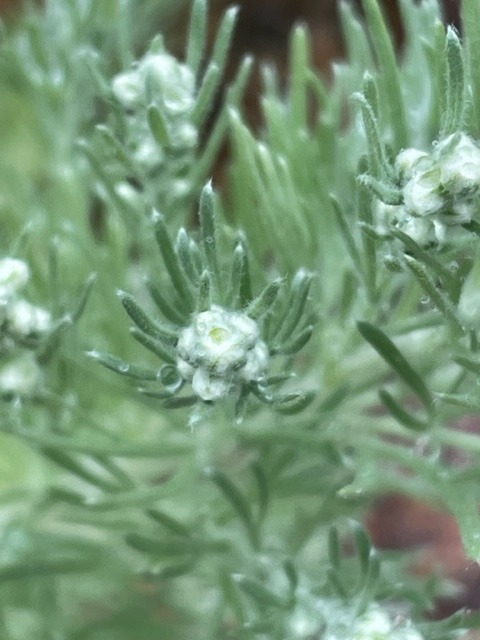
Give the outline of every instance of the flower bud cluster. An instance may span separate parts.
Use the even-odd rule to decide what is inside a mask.
[[[32,348],[36,347],[39,341],[51,328],[51,317],[48,311],[32,304],[20,296],[20,292],[29,280],[30,272],[27,263],[17,259],[8,257],[0,260],[0,356],[2,361],[0,371],[0,393],[1,397],[26,396],[32,393],[38,385],[41,373],[33,354],[20,351],[16,347],[23,347]]]
[[[2,352],[9,351],[17,344],[30,345],[51,329],[51,317],[48,311],[32,304],[20,296],[19,292],[28,281],[30,276],[29,268],[23,261],[9,257],[0,260],[0,323],[2,331]]]
[[[470,222],[474,217],[480,203],[480,145],[464,132],[451,135],[434,145],[431,154],[412,148],[405,149],[397,156],[395,164],[396,176],[401,186],[403,197],[403,203],[398,205],[377,204],[377,222],[381,231],[392,226],[401,230],[421,245],[444,241],[447,226],[461,225]]]
[[[366,613],[355,621],[352,634],[348,636],[349,640],[422,640],[423,636],[420,633],[410,622],[406,621],[398,622],[392,619],[385,610],[374,604],[367,609]]]
[[[127,143],[136,162],[145,170],[153,170],[164,162],[164,152],[156,142],[149,127],[146,114],[146,109],[150,103],[154,103],[160,110],[165,122],[171,147],[177,152],[195,148],[198,137],[197,129],[190,121],[190,115],[195,103],[195,77],[191,69],[166,52],[149,52],[131,69],[115,76],[112,81],[112,92],[127,113]]]
[[[423,640],[423,636],[408,619],[398,616],[391,616],[389,612],[375,603],[371,603],[364,614],[358,617],[355,610],[336,600],[330,599],[316,599],[318,600],[305,602],[303,606],[295,610],[290,619],[288,637],[297,640],[306,640],[317,636],[325,640]]]
[[[256,322],[244,314],[227,310],[217,305],[213,305],[210,309],[195,315],[191,325],[181,331],[177,345],[178,358],[177,368],[181,376],[192,383],[192,389],[198,397],[205,401],[217,400],[227,395],[234,386],[242,382],[259,382],[265,374],[269,358],[268,348],[260,337],[260,331]]]

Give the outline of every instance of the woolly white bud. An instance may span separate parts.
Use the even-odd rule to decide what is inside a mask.
[[[223,378],[213,376],[207,369],[201,368],[197,368],[193,376],[192,383],[192,388],[197,396],[206,401],[214,401],[226,396],[230,390],[231,386],[230,382]]]
[[[480,190],[480,147],[467,134],[462,133],[458,134],[453,134],[438,144],[435,150],[435,154],[437,155],[441,173],[441,184],[451,195],[466,194],[477,194]]]
[[[18,396],[26,396],[31,394],[38,385],[40,378],[40,370],[31,352],[21,354],[16,359],[3,366],[0,370],[0,394],[12,394]]]
[[[355,622],[353,634],[349,636],[349,640],[423,640],[423,636],[409,623],[399,626],[395,625],[386,611],[373,604],[363,616]]]
[[[153,87],[157,87],[160,91],[164,108],[169,114],[173,116],[185,113],[191,110],[194,104],[195,79],[192,70],[186,65],[181,63],[174,57],[166,53],[161,54],[147,55],[142,63],[142,70],[146,82],[151,82]]]
[[[15,294],[28,282],[30,275],[30,271],[28,265],[24,262],[20,260],[8,257],[0,260],[0,298],[9,298]]]
[[[407,216],[402,225],[399,225],[401,231],[410,237],[420,246],[425,246],[434,240],[434,227],[432,221],[428,219],[415,218],[410,216]]]
[[[409,214],[419,217],[434,215],[440,212],[445,204],[444,200],[440,194],[440,171],[436,168],[432,168],[427,171],[416,174],[405,184],[403,191],[405,208]]]
[[[407,181],[411,179],[415,173],[423,168],[428,157],[427,153],[414,148],[408,148],[401,151],[397,156],[395,162],[395,167],[398,177],[403,181]]]
[[[191,69],[186,65],[181,63],[168,53],[163,52],[154,54],[150,53],[140,60],[136,67],[128,71],[123,72],[114,77],[112,84],[112,90],[114,94],[124,107],[128,109],[135,109],[145,103],[147,98],[147,87],[154,95],[159,97],[167,114],[171,116],[175,116],[189,112],[193,107],[195,100],[195,78]]]
[[[6,311],[6,320],[8,331],[15,336],[22,338],[47,332],[51,326],[51,317],[48,311],[42,308],[33,305],[22,299],[11,302]]]
[[[228,311],[217,305],[213,305],[209,310],[198,314],[194,318],[192,324],[181,332],[177,345],[178,358],[177,367],[180,374],[186,380],[192,380],[192,386],[195,393],[204,400],[215,400],[227,394],[235,383],[258,380],[263,376],[268,364],[268,348],[260,338],[259,327],[255,321],[244,314]]]
[[[114,95],[125,108],[132,109],[141,105],[143,96],[143,81],[138,69],[132,69],[132,70],[121,73],[114,77],[112,83],[112,90]]]

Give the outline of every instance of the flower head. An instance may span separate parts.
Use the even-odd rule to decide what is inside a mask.
[[[444,206],[444,200],[440,192],[441,188],[441,174],[438,167],[433,166],[424,171],[418,172],[414,171],[412,176],[405,185],[403,191],[405,210],[411,215],[419,217],[424,217],[431,216],[440,212]]]
[[[166,113],[170,116],[175,117],[189,112],[194,105],[195,79],[193,72],[188,66],[179,62],[176,58],[165,52],[157,53],[149,52],[131,69],[115,76],[112,82],[112,91],[121,104],[127,109],[134,109],[147,105],[147,96],[150,91],[159,98]]]
[[[132,334],[140,343],[161,358],[166,363],[156,371],[128,364],[111,355],[92,351],[90,356],[108,368],[127,376],[148,381],[155,386],[141,387],[142,393],[163,399],[170,406],[184,406],[198,401],[216,402],[231,394],[238,393],[237,414],[245,405],[244,399],[251,393],[280,412],[294,413],[305,407],[313,398],[313,392],[291,392],[284,395],[274,394],[271,389],[290,378],[290,374],[268,375],[273,357],[291,356],[302,348],[313,332],[313,320],[311,314],[305,318],[312,275],[304,270],[299,270],[288,289],[282,278],[272,281],[256,296],[252,295],[246,248],[241,237],[236,244],[229,276],[219,264],[214,196],[211,185],[207,184],[203,191],[200,204],[200,242],[189,236],[184,229],[180,229],[175,243],[170,237],[163,216],[155,212],[153,218],[157,242],[170,280],[171,292],[147,280],[150,295],[165,318],[155,320],[139,306],[132,296],[121,290],[119,296],[126,311],[135,324]],[[191,384],[192,395],[172,397]],[[158,389],[158,382],[165,388]]]
[[[241,381],[259,381],[265,373],[269,358],[268,349],[265,343],[260,337],[260,331],[257,323],[246,315],[225,309],[214,304],[208,311],[198,313],[194,318],[191,325],[181,331],[177,346],[178,358],[177,367],[181,375],[187,380],[192,380],[192,388],[202,400],[215,400],[226,395],[235,384]]]
[[[26,340],[30,346],[34,346],[38,339],[51,329],[51,318],[49,312],[42,308],[34,305],[25,299],[19,296],[19,291],[27,282],[30,276],[29,267],[24,261],[8,257],[0,260],[0,303],[1,315],[0,319],[1,331],[1,342],[3,351],[10,352],[17,343],[25,344]]]
[[[404,201],[397,205],[388,205],[384,203],[376,208],[377,222],[381,233],[388,234],[388,228],[399,228],[413,239],[420,244],[443,241],[447,227],[462,225],[471,222],[480,206],[480,145],[465,133],[459,132],[448,136],[434,145],[430,153],[414,148],[408,148],[401,151],[395,161],[395,171]]]
[[[0,299],[5,300],[10,298],[16,294],[28,281],[30,276],[30,271],[28,265],[24,262],[15,258],[7,257],[0,260]]]
[[[6,313],[6,328],[9,334],[16,338],[22,339],[43,334],[49,331],[51,327],[51,317],[48,311],[40,307],[33,305],[26,300],[22,299],[17,299],[8,306]]]
[[[28,396],[35,392],[41,379],[41,371],[32,353],[23,352],[18,355],[12,360],[0,368],[0,396]]]
[[[366,613],[355,621],[353,633],[348,640],[423,640],[423,637],[417,629],[411,624],[407,622],[401,625],[397,624],[393,621],[385,610],[374,604],[367,609]]]
[[[435,155],[437,156],[441,174],[441,184],[448,193],[454,196],[470,196],[477,195],[480,191],[480,147],[472,138],[464,133],[450,135],[439,143],[435,149]]]

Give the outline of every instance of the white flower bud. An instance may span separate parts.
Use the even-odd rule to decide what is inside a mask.
[[[477,143],[464,133],[450,135],[438,144],[435,150],[435,154],[437,155],[441,173],[441,184],[451,195],[466,194],[477,194],[480,190],[480,148]]]
[[[27,396],[33,393],[38,385],[41,373],[32,353],[24,352],[14,360],[3,366],[0,370],[0,394],[11,394],[21,396]]]
[[[371,605],[365,614],[355,622],[354,631],[348,640],[423,640],[423,636],[408,622],[402,626],[395,625],[386,611],[375,605]]]
[[[28,281],[30,276],[30,271],[28,265],[24,262],[20,260],[8,257],[0,260],[0,299],[8,299],[18,292]]]
[[[441,217],[442,222],[446,225],[461,225],[470,222],[473,218],[475,213],[478,209],[478,204],[469,200],[461,199],[452,203],[451,209],[443,215]]]
[[[8,330],[11,334],[20,338],[24,338],[33,335],[42,334],[48,331],[51,326],[51,317],[48,311],[40,307],[35,306],[22,299],[11,302],[6,311],[6,322]]]
[[[213,376],[207,369],[201,368],[197,368],[193,376],[192,383],[192,390],[204,401],[214,401],[226,396],[229,392],[231,387],[231,383],[223,378]]]
[[[132,109],[136,108],[142,104],[144,85],[141,75],[137,67],[134,69],[120,73],[113,78],[112,85],[113,94],[126,109]]]
[[[191,110],[194,104],[195,80],[192,70],[186,65],[181,63],[174,57],[166,53],[159,54],[150,54],[145,57],[141,64],[141,69],[145,82],[151,82],[153,87],[159,89],[161,94],[164,108],[172,116],[186,113]]]
[[[135,109],[145,103],[147,86],[155,96],[157,91],[166,113],[171,116],[177,116],[191,111],[195,101],[195,78],[191,69],[186,65],[181,63],[174,57],[167,53],[149,53],[140,60],[135,68],[121,73],[114,77],[112,84],[112,90],[114,94],[124,107],[128,109]]]
[[[259,341],[252,350],[248,352],[246,362],[240,371],[241,377],[246,381],[252,381],[260,379],[267,368],[269,356],[267,346],[263,341]]]
[[[141,135],[143,136],[138,140],[138,144],[133,152],[133,156],[136,162],[147,170],[155,169],[163,160],[163,152],[150,134]]]
[[[480,327],[480,260],[477,260],[463,282],[462,289],[458,305],[458,313],[463,325],[468,328],[478,330]]]
[[[181,332],[177,345],[178,358],[176,367],[183,379],[192,380],[193,391],[204,400],[215,400],[227,394],[235,383],[258,380],[263,376],[268,364],[268,348],[260,338],[260,332],[257,323],[246,315],[236,312],[228,311],[214,304],[210,310],[197,314],[194,318],[192,324]]]
[[[424,168],[425,160],[429,157],[427,153],[414,148],[408,148],[401,151],[397,156],[395,162],[395,169],[398,176],[402,181],[407,181],[411,179],[415,173]]]
[[[198,132],[196,127],[190,123],[184,122],[178,126],[173,128],[171,132],[171,142],[173,147],[180,149],[192,149],[197,145],[198,139]]]
[[[402,220],[408,215],[402,205],[393,205],[387,204],[377,199],[374,210],[375,226],[377,233],[384,235],[387,235],[393,226],[396,226],[398,222]]]
[[[407,215],[405,219],[399,226],[400,230],[414,240],[418,245],[423,246],[430,244],[433,241],[435,241],[434,227],[432,222],[430,219],[420,218],[415,218]]]
[[[127,203],[134,209],[141,210],[144,205],[143,199],[141,193],[130,184],[127,182],[121,182],[116,184],[114,188],[118,196]]]
[[[419,217],[434,215],[440,212],[445,204],[444,200],[440,194],[440,171],[436,168],[432,168],[427,171],[416,174],[405,184],[403,191],[405,208],[409,214]]]

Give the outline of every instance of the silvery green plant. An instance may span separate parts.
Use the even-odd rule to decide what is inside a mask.
[[[170,236],[165,218],[154,210],[152,221],[160,253],[171,283],[171,294],[167,297],[154,279],[148,279],[146,285],[154,302],[164,317],[161,321],[151,317],[126,291],[118,291],[118,295],[127,313],[136,325],[131,330],[132,336],[141,344],[158,356],[164,364],[159,369],[147,369],[128,364],[108,354],[92,351],[88,355],[116,372],[138,380],[152,382],[153,386],[140,389],[145,395],[166,399],[164,406],[187,406],[198,401],[213,402],[222,400],[231,393],[237,394],[236,418],[240,419],[242,410],[250,393],[280,412],[293,413],[305,407],[314,396],[304,391],[275,396],[271,389],[289,378],[285,362],[277,374],[270,372],[274,356],[292,356],[308,342],[314,327],[312,315],[305,312],[312,278],[311,274],[299,270],[289,287],[280,279],[273,280],[257,295],[253,294],[248,255],[242,237],[237,238],[229,266],[222,264],[218,244],[214,194],[210,183],[203,189],[200,201],[200,225],[198,242],[190,236],[182,226],[174,243]],[[191,394],[178,395],[187,382],[191,382]]]
[[[208,64],[205,58],[207,20],[207,5],[195,4],[191,17],[190,34],[184,63],[168,52],[160,34],[153,39],[148,49],[138,61],[131,54],[128,59],[129,65],[111,77],[107,77],[100,60],[94,71],[104,99],[109,102],[109,120],[96,126],[96,138],[84,147],[100,183],[109,198],[129,215],[139,206],[140,192],[146,192],[149,202],[163,211],[165,215],[181,221],[187,217],[191,204],[209,173],[224,140],[228,125],[228,109],[238,107],[252,64],[252,59],[247,56],[242,63],[235,80],[226,93],[225,103],[216,117],[207,141],[203,145],[201,136],[214,107],[224,76],[237,10],[234,6],[225,12]]]
[[[406,43],[399,59],[378,0],[363,0],[363,18],[345,1],[339,5],[347,58],[334,64],[330,84],[312,66],[307,28],[292,30],[288,87],[283,90],[272,65],[263,69],[262,128],[253,132],[243,117],[241,99],[252,61],[247,57],[223,94],[220,90],[238,10],[227,9],[207,54],[207,1],[193,0],[185,56],[178,59],[150,27],[155,15],[167,22],[172,4],[146,1],[50,0],[42,11],[29,7],[4,33],[0,71],[0,111],[7,126],[0,137],[1,211],[5,221],[0,264],[0,402],[1,420],[0,633],[2,639],[137,640],[141,638],[244,640],[453,640],[480,626],[479,614],[462,610],[443,620],[431,621],[433,603],[455,587],[440,574],[423,579],[411,573],[412,555],[376,550],[361,522],[376,497],[392,490],[449,511],[457,519],[468,558],[480,560],[478,501],[479,439],[459,428],[462,418],[479,414],[480,236],[480,19],[476,0],[464,0],[462,35],[445,25],[436,0],[400,1]],[[209,176],[226,136],[232,149],[227,188],[214,191]],[[222,105],[214,117],[213,104],[220,97]]]

